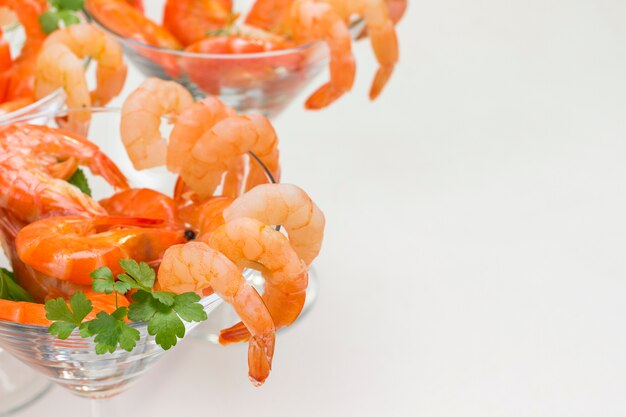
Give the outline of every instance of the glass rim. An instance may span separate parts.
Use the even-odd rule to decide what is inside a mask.
[[[91,21],[124,44],[126,43],[137,46],[166,55],[175,56],[181,58],[196,58],[220,60],[237,60],[270,58],[279,57],[302,52],[324,43],[324,41],[318,40],[289,48],[272,51],[250,53],[244,54],[228,54],[208,53],[190,52],[182,50],[176,50],[148,44],[120,34],[114,31],[102,23],[85,8],[85,13]],[[364,22],[362,18],[349,23],[348,29],[351,30]]]

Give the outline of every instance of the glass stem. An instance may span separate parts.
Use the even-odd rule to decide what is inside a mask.
[[[91,399],[91,417],[116,417],[117,415],[113,399],[109,398],[105,398],[101,399]]]

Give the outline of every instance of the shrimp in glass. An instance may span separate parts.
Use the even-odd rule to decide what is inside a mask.
[[[288,326],[297,319],[304,305],[308,283],[308,275],[307,266],[300,258],[291,246],[289,240],[282,234],[271,227],[257,220],[249,218],[239,218],[227,222],[205,238],[206,242],[213,248],[223,254],[241,268],[247,267],[261,271],[266,281],[264,292],[262,297],[272,317],[276,329]],[[224,344],[248,340],[249,334],[242,322],[220,333],[220,342]]]
[[[22,261],[36,270],[50,276],[84,285],[90,285],[92,280],[89,274],[98,267],[107,266],[116,274],[122,272],[121,267],[118,263],[119,259],[131,258],[141,262],[151,262],[159,260],[167,248],[173,245],[186,242],[183,229],[161,227],[164,222],[156,220],[109,216],[90,217],[66,216],[43,219],[30,224],[21,229],[16,238],[16,245],[19,257]]]
[[[161,135],[160,129],[162,117],[178,115],[194,104],[194,100],[190,93],[178,83],[170,81],[166,81],[156,78],[148,78],[133,92],[126,99],[122,108],[120,134],[127,151],[128,155],[136,169],[141,170],[164,165],[166,164],[167,144]]]
[[[227,26],[233,17],[229,8],[219,0],[168,0],[165,5],[163,19],[163,26],[168,29],[185,47],[206,37],[209,32],[217,30]]]
[[[198,195],[203,199],[213,195],[214,191],[221,182],[223,174],[228,170],[228,164],[232,159],[251,152],[262,162],[277,180],[280,175],[278,144],[278,139],[275,131],[268,119],[261,115],[227,117],[217,123],[207,132],[200,137],[193,147],[191,154],[180,173],[185,183]],[[246,189],[253,187],[256,181],[265,182],[265,176],[263,172],[261,181],[257,172],[264,169],[254,162],[250,165],[253,175],[249,175]]]
[[[163,220],[165,225],[172,225],[177,226],[181,224],[178,218],[178,209],[174,200],[170,197],[155,190],[144,188],[134,188],[121,191],[108,198],[101,200],[100,203],[105,210],[112,216],[123,216]]]
[[[15,239],[20,230],[26,225],[20,221],[7,210],[0,209],[0,240],[5,254],[11,264],[17,283],[29,293],[33,297],[36,302],[44,302],[49,299],[61,297],[67,299],[73,294],[79,291],[85,292],[92,289],[89,287],[67,281],[62,281],[52,277],[44,275],[22,262],[17,253],[17,249],[15,245]]]
[[[258,220],[268,225],[280,225],[284,227],[289,237],[290,244],[301,259],[308,265],[316,258],[320,251],[325,227],[325,218],[322,212],[306,193],[297,186],[288,184],[264,184],[256,187],[236,199],[222,214],[227,223],[236,219],[246,217]]]
[[[234,201],[232,198],[220,196],[221,197],[213,197],[203,202],[193,203],[180,208],[178,214],[181,220],[192,227],[200,236],[210,233],[225,223],[223,216],[223,211]]]
[[[79,166],[86,166],[95,175],[103,177],[109,184],[118,189],[124,189],[128,187],[128,183],[124,175],[110,158],[100,150],[98,146],[81,136],[70,132],[45,126],[25,124],[14,124],[0,128],[0,149],[7,149],[13,152],[18,152],[30,159],[38,161],[53,177],[65,179],[69,178]]]
[[[203,242],[190,242],[186,244],[173,246],[166,250],[159,268],[157,278],[157,284],[161,290],[182,293],[191,291],[200,292],[210,287],[226,302],[232,305],[251,335],[248,354],[249,376],[252,382],[257,386],[262,384],[269,375],[274,350],[275,336],[275,327],[271,316],[261,297],[251,284],[247,283],[242,274],[241,270],[226,257]]]

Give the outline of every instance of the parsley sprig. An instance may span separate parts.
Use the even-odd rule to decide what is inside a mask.
[[[97,354],[112,353],[119,347],[127,351],[132,351],[140,337],[139,331],[128,324],[127,319],[134,322],[148,322],[148,334],[155,336],[156,343],[166,350],[176,345],[179,339],[183,338],[185,334],[184,322],[201,322],[208,318],[200,302],[200,297],[192,292],[180,294],[153,290],[155,279],[155,271],[147,264],[128,259],[118,261],[125,272],[114,277],[109,267],[99,268],[91,273],[93,291],[108,294],[115,293],[116,297],[134,290],[129,307],[118,307],[113,313],[99,312],[93,320],[83,321],[93,309],[93,305],[83,293],[79,292],[70,297],[69,307],[63,298],[46,301],[47,318],[54,322],[49,328],[49,332],[61,339],[67,339],[74,330],[78,328],[82,338],[94,337]]]
[[[50,0],[50,6],[49,10],[39,16],[39,22],[44,33],[49,34],[60,28],[61,21],[65,27],[75,24],[80,23],[80,19],[77,15],[76,12],[82,9],[84,0]]]
[[[15,301],[22,301],[31,302],[34,300],[32,296],[16,282],[14,274],[10,271],[4,268],[0,268],[0,299]]]
[[[87,179],[86,175],[82,169],[78,168],[71,177],[67,179],[67,182],[79,188],[82,192],[90,197],[92,196],[92,192]]]

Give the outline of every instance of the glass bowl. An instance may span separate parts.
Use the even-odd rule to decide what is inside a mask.
[[[163,48],[146,44],[119,34],[110,29],[91,15],[93,22],[114,36],[122,46],[128,58],[144,76],[177,81],[188,89],[196,99],[201,99],[209,95],[219,96],[224,102],[240,112],[259,112],[270,118],[274,118],[291,103],[296,96],[315,78],[328,67],[329,59],[328,48],[324,42],[315,42],[288,49],[258,53],[242,54],[221,54],[195,53]],[[362,21],[356,21],[350,28],[354,39],[362,32],[364,25]]]
[[[108,398],[124,391],[128,385],[148,369],[164,352],[147,333],[146,325],[139,323],[132,324],[142,334],[137,348],[130,353],[119,349],[112,355],[99,356],[95,354],[93,340],[83,339],[75,332],[67,341],[61,341],[49,334],[46,327],[19,324],[0,320],[0,346],[24,363],[77,395],[93,399]],[[171,195],[177,177],[162,167],[141,171],[134,169],[117,131],[111,126],[120,126],[120,110],[112,108],[91,108],[92,116],[87,137],[112,159],[127,177],[132,187],[148,187]],[[233,314],[225,318],[227,307],[216,294],[204,298],[201,302],[209,315],[209,321],[201,323],[209,332],[198,327],[198,323],[188,324],[187,330],[195,329],[189,335],[199,334],[201,339],[212,340],[213,330],[227,327],[239,320]],[[23,116],[14,121],[42,124],[57,127],[64,122],[72,108]],[[93,197],[97,200],[110,196],[113,190],[104,180],[86,171]],[[250,269],[243,272],[254,284],[262,286],[262,278]],[[172,127],[168,118],[162,118],[161,132],[167,137]],[[315,295],[316,283],[312,282],[311,289]],[[6,259],[0,259],[0,263],[7,265]],[[223,304],[225,309],[217,309]],[[98,404],[97,411],[102,412]]]

